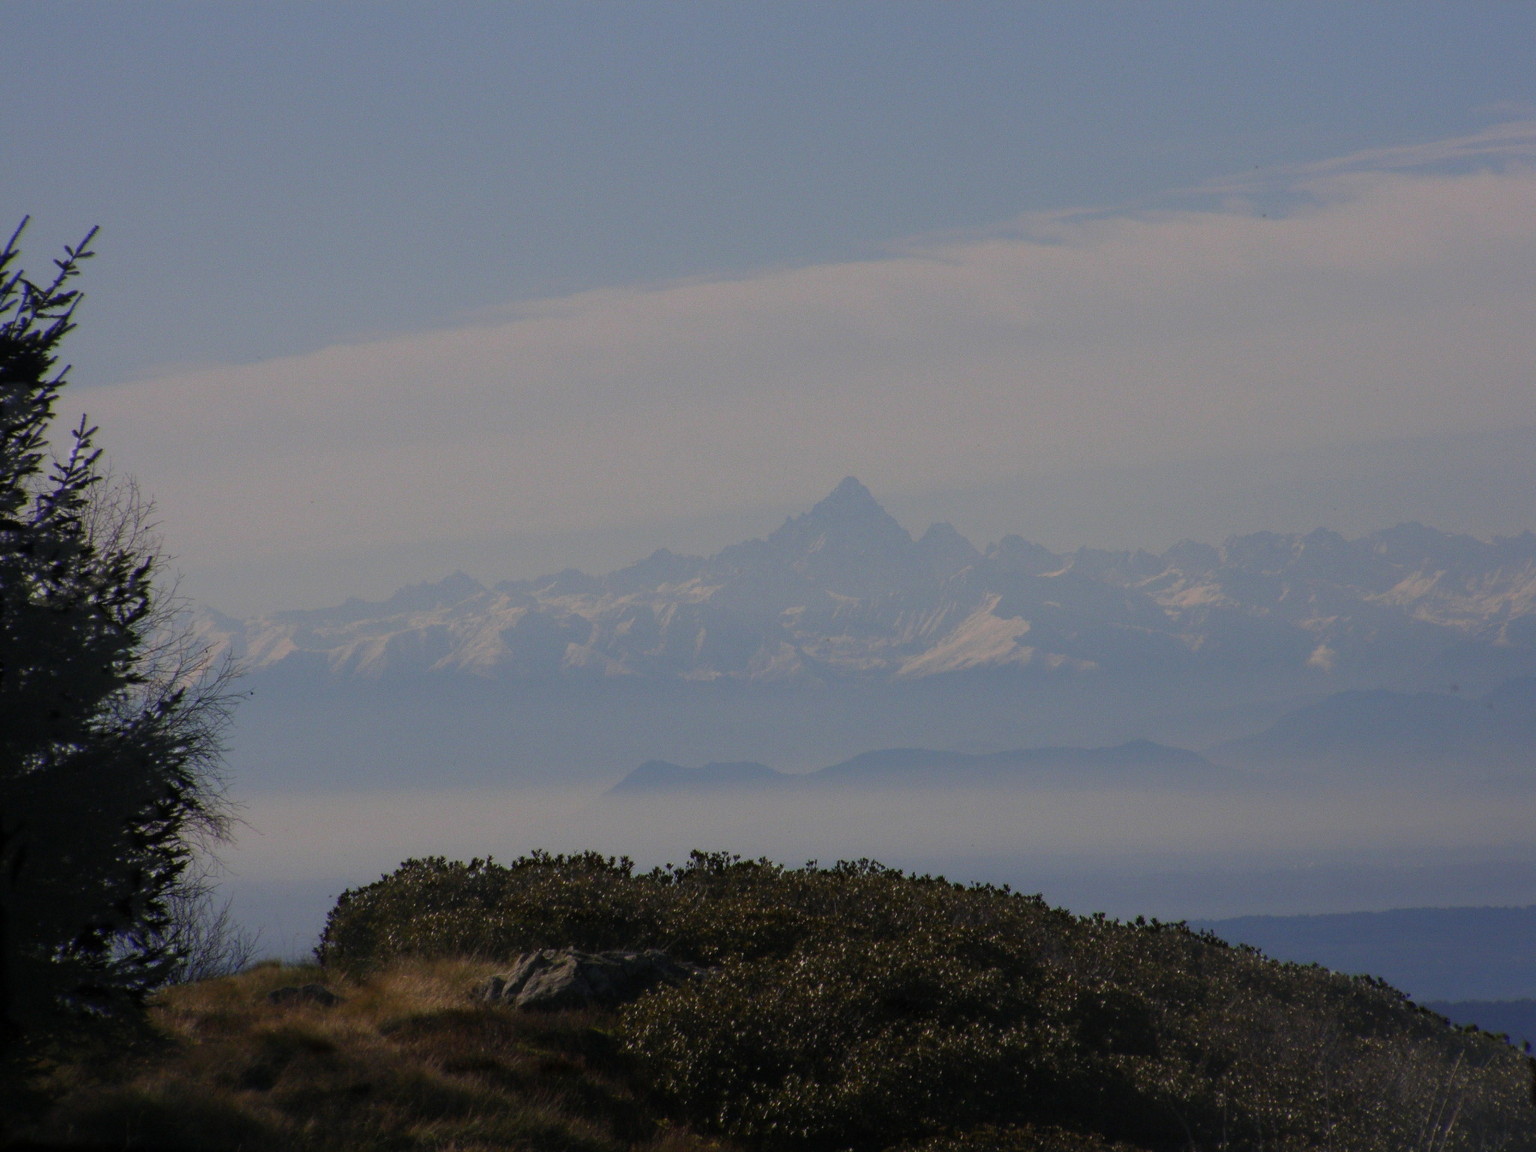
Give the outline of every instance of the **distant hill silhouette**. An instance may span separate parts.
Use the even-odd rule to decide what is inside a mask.
[[[1536,906],[1500,907],[1406,908],[1388,911],[1291,916],[1256,916],[1192,922],[1193,927],[1210,930],[1230,942],[1251,944],[1278,959],[1320,964],[1344,973],[1379,975],[1421,1001],[1507,1000],[1536,998]]]
[[[711,763],[699,768],[689,768],[665,761],[654,760],[645,762],[607,791],[609,795],[651,795],[681,792],[700,793],[728,790],[749,790],[781,784],[790,778],[764,765],[755,762]]]
[[[661,761],[647,761],[607,791],[612,796],[717,794],[724,791],[914,788],[1097,787],[1124,785],[1172,787],[1229,783],[1234,775],[1193,752],[1139,740],[1108,748],[1045,747],[984,754],[971,754],[911,748],[872,751],[810,773],[786,774],[757,763],[712,763],[696,769]]]
[[[1257,735],[1222,743],[1208,751],[1216,762],[1262,771],[1360,774],[1373,771],[1403,773],[1421,771],[1457,774],[1536,775],[1536,678],[1522,676],[1476,698],[1444,693],[1402,693],[1383,690],[1343,692],[1291,713]]]
[[[1471,1024],[1496,1035],[1507,1035],[1514,1044],[1536,1043],[1536,998],[1500,1000],[1422,1001],[1423,1006],[1446,1017],[1454,1023],[1464,1025]]]

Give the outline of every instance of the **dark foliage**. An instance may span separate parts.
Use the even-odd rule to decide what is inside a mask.
[[[11,1059],[59,1027],[123,1016],[174,974],[181,960],[169,900],[186,886],[196,841],[224,830],[215,772],[228,699],[224,678],[199,668],[196,651],[164,636],[170,604],[156,589],[157,556],[147,535],[146,510],[131,490],[105,484],[91,428],[82,420],[63,459],[50,459],[46,437],[65,371],[56,367],[59,344],[72,327],[79,294],[71,285],[91,239],[66,252],[47,281],[36,283],[16,268],[18,232],[0,253],[0,1058]]]
[[[362,972],[402,957],[465,954],[501,960],[518,951],[571,944],[593,949],[656,946],[717,969],[712,977],[656,991],[621,1011],[619,1034],[658,1097],[683,1122],[756,1148],[796,1150],[968,1149],[1336,1149],[1340,1152],[1400,1152],[1404,1149],[1536,1149],[1526,1059],[1491,1036],[1453,1028],[1382,983],[1274,961],[1176,925],[1076,917],[1005,889],[910,876],[866,862],[797,868],[696,853],[687,864],[638,874],[627,860],[533,855],[514,862],[415,860],[375,884],[344,894],[327,923],[320,954],[327,965]]]

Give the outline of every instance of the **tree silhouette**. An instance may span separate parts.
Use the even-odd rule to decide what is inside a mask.
[[[73,327],[79,292],[71,286],[96,230],[64,255],[46,282],[33,282],[16,266],[23,222],[0,253],[0,1060],[15,1060],[36,1040],[78,1022],[120,1016],[175,973],[179,959],[173,907],[201,841],[228,832],[219,778],[221,735],[231,701],[227,668],[209,668],[196,647],[165,633],[174,598],[156,587],[159,559],[147,521],[147,507],[131,487],[106,482],[92,428],[82,419],[63,457],[51,457],[46,436],[67,368],[56,367],[60,342]]]

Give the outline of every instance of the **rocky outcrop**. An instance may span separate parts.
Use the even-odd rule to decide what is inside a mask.
[[[659,950],[590,952],[568,949],[543,949],[518,956],[510,970],[490,977],[479,988],[479,999],[526,1009],[552,1010],[593,1005],[610,1008],[635,999],[660,984],[675,985],[704,974],[706,970],[694,965],[674,960]]]
[[[312,983],[301,986],[284,986],[268,993],[266,999],[269,1003],[279,1006],[289,1006],[301,1004],[315,1004],[325,1007],[330,1007],[340,1002],[340,997],[322,984]]]

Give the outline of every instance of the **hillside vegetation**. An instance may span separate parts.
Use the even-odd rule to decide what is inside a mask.
[[[1536,1149],[1529,1061],[1495,1036],[1454,1028],[1381,982],[1278,962],[1177,925],[1074,917],[1029,895],[902,874],[868,862],[793,868],[713,854],[642,874],[621,858],[534,855],[513,862],[414,860],[374,884],[344,894],[326,923],[316,973],[265,969],[167,992],[156,1009],[159,1040],[103,1072],[78,1061],[55,1070],[53,1135],[144,1148],[151,1131],[181,1147],[339,1149],[739,1149],[745,1152],[984,1152],[1060,1152],[1329,1149],[1340,1152]],[[566,945],[591,950],[654,946],[714,971],[610,1012],[529,1013],[473,1001],[474,984],[522,951]],[[320,979],[344,998],[336,1006],[267,1004],[268,988]]]
[[[502,1152],[513,1148],[569,1152],[690,1152],[715,1146],[669,1126],[645,1098],[632,1065],[611,1036],[612,1021],[582,1011],[532,1015],[474,1005],[466,993],[489,969],[483,962],[400,961],[359,980],[314,968],[261,965],[238,975],[170,988],[151,1007],[148,1030],[135,1037],[103,1037],[50,1066],[35,1088],[51,1100],[46,1114],[19,1133],[31,1148],[205,1152]],[[335,1005],[269,1002],[270,992],[321,980],[341,998]]]

